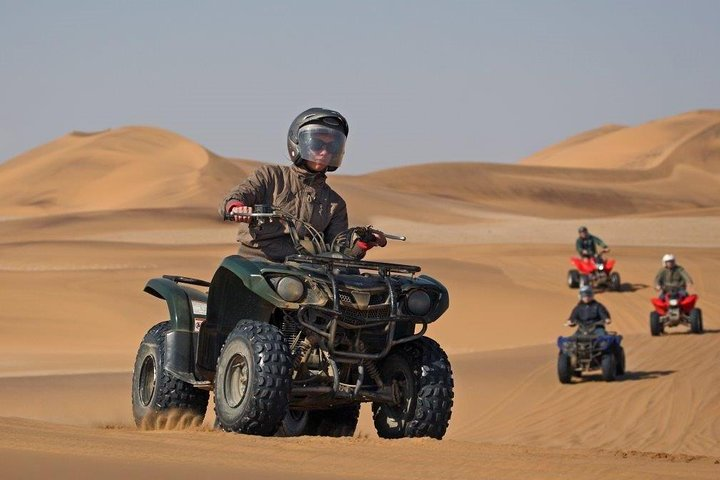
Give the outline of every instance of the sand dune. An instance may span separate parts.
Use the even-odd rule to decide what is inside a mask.
[[[589,131],[570,138],[554,146],[549,147],[522,160],[521,164],[581,168],[603,168],[648,169],[666,163],[677,151],[692,145],[697,149],[707,152],[717,151],[709,142],[720,127],[720,110],[700,110],[652,121],[638,126],[626,128],[611,126]],[[688,157],[683,160],[702,163],[701,157]]]
[[[164,303],[142,292],[146,279],[163,274],[180,274],[209,279],[221,258],[235,252],[235,226],[218,221],[214,207],[229,187],[243,179],[258,163],[222,158],[178,134],[148,127],[129,127],[93,133],[72,133],[0,165],[0,288],[2,343],[0,350],[0,466],[3,478],[31,478],[52,475],[57,478],[142,476],[151,468],[164,476],[195,479],[199,475],[249,475],[260,478],[338,478],[326,465],[342,465],[344,477],[393,478],[400,476],[452,478],[717,478],[720,465],[720,379],[715,367],[720,359],[720,294],[714,289],[720,279],[720,187],[720,113],[702,110],[633,127],[605,126],[569,139],[536,154],[521,165],[463,164],[418,165],[357,176],[332,175],[331,183],[347,199],[352,223],[369,224],[410,238],[370,252],[370,259],[414,263],[449,287],[451,308],[428,332],[448,350],[456,374],[456,403],[448,434],[442,442],[421,440],[381,441],[376,436],[366,407],[355,439],[336,440],[320,438],[272,439],[228,435],[210,430],[212,413],[201,427],[182,431],[139,431],[131,423],[129,377],[138,343],[148,328],[168,315]],[[577,226],[584,223],[611,245],[624,290],[597,294],[613,315],[613,328],[625,335],[629,376],[609,385],[594,378],[571,385],[559,385],[555,372],[555,338],[568,332],[562,325],[577,297],[565,284]],[[648,323],[652,280],[662,254],[673,251],[694,276],[708,334],[698,336],[679,331],[659,338],[650,337]],[[177,451],[194,451],[192,458],[178,458]]]

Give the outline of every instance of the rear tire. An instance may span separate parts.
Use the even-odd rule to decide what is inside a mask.
[[[165,321],[157,324],[148,331],[140,344],[136,358],[132,381],[132,396],[133,414],[136,425],[151,429],[157,428],[152,420],[160,414],[175,410],[187,412],[197,417],[192,420],[192,424],[201,424],[207,409],[209,395],[209,391],[197,389],[190,384],[175,378],[165,370],[166,333],[170,329],[169,322]]]
[[[576,270],[569,270],[568,273],[567,277],[567,281],[569,288],[573,289],[579,287],[580,280],[580,276],[578,271]]]
[[[650,330],[652,336],[660,336],[663,332],[663,326],[660,320],[659,312],[654,311],[650,313]]]
[[[695,308],[691,310],[689,317],[690,321],[691,331],[696,334],[703,334],[702,312],[699,308]]]
[[[558,355],[557,369],[559,382],[563,384],[568,384],[572,382],[573,372],[570,356],[565,353],[560,352]]]
[[[399,404],[373,403],[372,407],[374,423],[378,434],[381,438],[426,437],[441,439],[445,434],[450,420],[453,401],[453,380],[451,367],[446,354],[435,341],[427,337],[422,337],[417,340],[395,346],[383,361],[380,369],[383,381],[387,384],[397,383],[401,396]]]
[[[215,381],[215,412],[222,430],[255,435],[271,436],[276,433],[288,410],[288,401],[291,384],[291,360],[288,347],[281,332],[275,326],[262,322],[246,320],[240,322],[228,336],[219,356]]]
[[[603,380],[607,382],[611,382],[615,380],[617,371],[616,357],[614,353],[609,352],[602,355],[601,362],[602,376]]]
[[[619,273],[613,271],[610,275],[609,280],[609,286],[610,290],[615,291],[620,291],[621,287],[621,281]]]
[[[346,437],[350,437],[354,435],[358,421],[360,410],[360,404],[354,404],[326,410],[302,411],[290,410],[284,418],[276,436],[300,436],[304,435],[311,436]]]

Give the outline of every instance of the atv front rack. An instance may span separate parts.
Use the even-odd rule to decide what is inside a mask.
[[[344,258],[338,258],[327,256],[291,255],[286,257],[286,261],[307,264],[320,265],[324,265],[330,268],[338,267],[353,268],[378,271],[378,273],[384,276],[390,273],[399,273],[414,274],[421,271],[421,267],[417,266],[401,264],[368,261]]]

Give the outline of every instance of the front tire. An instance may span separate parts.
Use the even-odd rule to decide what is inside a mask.
[[[609,286],[610,290],[615,291],[620,291],[621,289],[621,279],[619,273],[615,272],[610,273],[609,282]]]
[[[169,329],[169,322],[165,321],[153,326],[146,334],[139,347],[135,363],[132,382],[132,396],[133,414],[135,422],[138,427],[155,428],[150,420],[160,414],[175,410],[189,412],[198,418],[192,423],[202,423],[208,404],[209,392],[195,388],[190,384],[175,378],[165,370],[166,334]]]
[[[560,352],[558,355],[557,368],[559,382],[563,384],[568,384],[572,382],[573,372],[570,355]]]
[[[691,329],[692,333],[699,334],[703,333],[703,329],[702,316],[701,310],[699,308],[695,308],[691,310],[689,317]]]
[[[624,349],[622,346],[618,346],[616,353],[616,376],[623,376],[626,371],[626,366],[625,362],[626,362]]]
[[[663,326],[660,320],[660,316],[658,312],[654,311],[650,313],[650,319],[649,319],[651,335],[654,336],[658,336],[662,334],[663,330]]]
[[[397,384],[400,399],[399,404],[373,403],[372,407],[374,423],[378,434],[381,438],[425,437],[440,439],[445,435],[450,419],[453,402],[453,380],[451,367],[446,354],[435,341],[427,337],[422,337],[417,340],[396,346],[381,364],[381,375],[385,384]]]
[[[288,410],[288,401],[291,384],[291,360],[289,350],[282,334],[275,326],[262,322],[246,320],[238,323],[234,330],[229,334],[219,356],[215,381],[215,412],[221,428],[226,431],[257,435],[270,436],[275,434]]]
[[[616,358],[615,354],[609,352],[602,355],[601,362],[602,376],[603,380],[607,382],[611,382],[615,380],[617,371],[617,365]]]
[[[580,276],[578,271],[576,270],[569,270],[568,272],[567,279],[568,287],[572,289],[580,287],[579,286],[580,280]]]

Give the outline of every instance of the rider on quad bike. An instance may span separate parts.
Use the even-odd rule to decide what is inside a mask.
[[[576,241],[576,249],[581,258],[598,258],[601,254],[609,251],[609,247],[600,238],[589,233],[587,227],[583,226],[578,228],[578,237]],[[597,252],[599,248],[601,252]]]
[[[696,306],[698,295],[689,293],[688,289],[694,285],[690,276],[681,266],[677,265],[673,254],[667,254],[662,257],[663,267],[657,274],[655,278],[655,287],[659,292],[658,296],[651,299],[654,309],[650,314],[650,329],[653,336],[661,335],[667,327],[674,327],[680,325],[689,326],[691,332],[698,334],[703,333],[704,329],[703,323],[702,310]]]
[[[571,383],[573,376],[581,377],[584,372],[600,369],[602,373],[602,378],[606,381],[614,381],[616,376],[625,374],[625,353],[621,345],[622,336],[606,330],[605,326],[611,323],[609,312],[602,304],[594,300],[592,288],[587,285],[580,288],[579,296],[581,300],[572,311],[566,326],[578,327],[576,332],[571,336],[558,338],[557,345],[559,349],[557,369],[560,383]]]
[[[655,289],[659,291],[660,298],[668,291],[672,289],[679,289],[681,297],[687,296],[688,287],[693,287],[693,280],[684,268],[676,263],[675,255],[671,254],[665,254],[662,258],[663,267],[657,273],[654,281]]]
[[[341,165],[349,128],[346,119],[338,112],[321,108],[310,108],[297,116],[290,125],[287,137],[287,147],[292,166],[267,165],[259,168],[244,182],[235,187],[224,199],[219,209],[221,217],[228,215],[236,222],[250,223],[252,206],[259,204],[271,205],[281,210],[292,213],[310,224],[322,234],[329,245],[339,234],[348,230],[348,218],[346,204],[342,197],[326,183],[326,173],[334,171]],[[289,230],[280,222],[266,222],[240,227],[237,239],[240,243],[239,254],[246,256],[258,256],[279,262],[296,252]],[[387,242],[382,232],[377,231],[357,230],[344,243],[342,253],[361,259],[369,249],[375,246],[384,247]]]
[[[580,288],[579,295],[580,300],[576,306],[572,310],[569,318],[565,325],[570,327],[574,327],[580,324],[597,324],[594,331],[592,333],[605,336],[606,332],[604,325],[610,324],[611,320],[609,312],[605,306],[594,299],[594,295],[591,287],[587,285]]]
[[[587,227],[581,226],[578,230],[579,237],[576,241],[576,249],[579,255],[570,259],[574,268],[568,271],[567,283],[570,288],[576,288],[587,285],[597,288],[605,288],[616,291],[621,290],[621,282],[619,273],[614,271],[615,259],[605,259],[602,255],[610,250],[606,244],[599,238],[589,233]]]
[[[439,281],[420,273],[420,266],[368,261],[362,259],[369,248],[386,245],[386,239],[405,240],[367,227],[348,228],[345,201],[325,183],[325,173],[339,167],[348,130],[346,121],[338,112],[310,108],[293,121],[288,134],[288,150],[294,167],[262,167],[227,196],[220,209],[224,219],[249,223],[239,231],[240,254],[224,258],[210,281],[172,275],[149,279],[144,291],[166,301],[170,318],[149,329],[138,349],[132,383],[133,415],[138,426],[177,409],[190,412],[202,420],[207,410],[210,390],[214,392],[216,426],[222,430],[255,435],[298,435],[353,436],[362,402],[371,402],[375,429],[381,438],[426,437],[441,439],[447,431],[453,403],[453,377],[448,357],[436,341],[425,336],[428,327],[449,309],[449,292]]]

